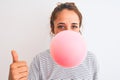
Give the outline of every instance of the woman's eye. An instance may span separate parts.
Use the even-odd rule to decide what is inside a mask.
[[[72,26],[72,28],[78,28],[78,26]]]
[[[63,26],[58,26],[59,29],[63,29],[65,27]]]

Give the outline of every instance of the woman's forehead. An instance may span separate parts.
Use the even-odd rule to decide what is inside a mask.
[[[72,21],[78,21],[79,19],[78,15],[73,11],[71,10],[66,10],[66,9],[62,11],[57,15],[56,19],[57,21],[61,21],[72,20],[70,21],[74,20]]]

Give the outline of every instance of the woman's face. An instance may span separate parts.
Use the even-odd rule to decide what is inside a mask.
[[[56,34],[64,30],[70,30],[74,31],[79,32],[80,28],[79,30],[79,23],[80,21],[78,16],[74,11],[65,9],[63,10],[59,13],[58,14],[56,20],[54,22],[54,34]]]

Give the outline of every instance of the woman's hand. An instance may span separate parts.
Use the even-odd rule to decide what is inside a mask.
[[[13,62],[10,66],[9,76],[9,80],[27,80],[28,76],[28,67],[26,62],[24,61],[20,61],[18,60],[18,56],[16,52],[17,51],[12,50],[11,52],[13,60]]]

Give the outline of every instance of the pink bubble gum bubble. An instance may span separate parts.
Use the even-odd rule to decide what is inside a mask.
[[[63,67],[69,68],[77,66],[81,64],[84,60],[86,56],[87,52],[86,44],[83,38],[79,32],[78,32],[67,30],[60,32],[54,37],[53,38],[51,41],[50,48],[50,53],[52,57],[55,62]]]

